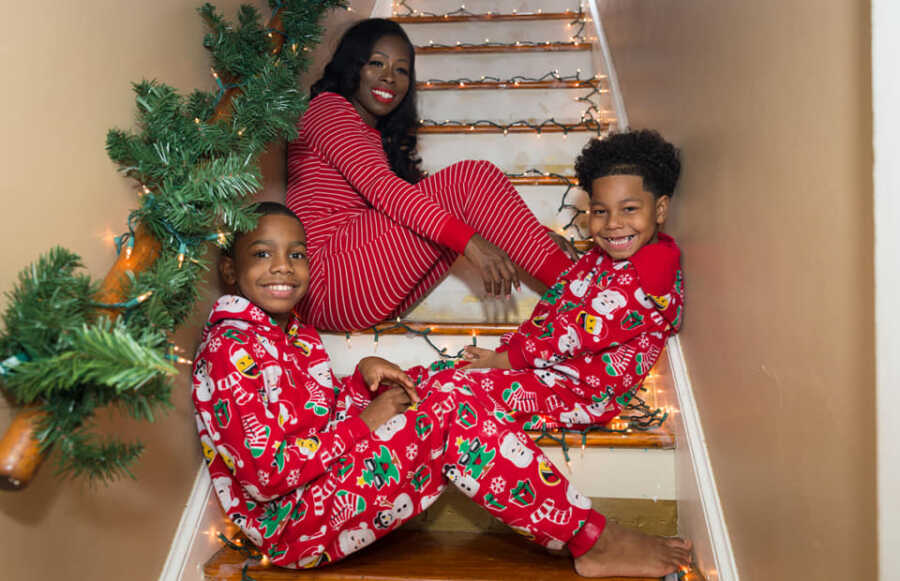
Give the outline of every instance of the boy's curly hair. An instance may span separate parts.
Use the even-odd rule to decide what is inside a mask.
[[[601,139],[594,138],[584,147],[575,164],[575,171],[580,186],[587,192],[591,192],[592,184],[595,179],[613,175],[634,175],[642,177],[644,189],[656,197],[673,195],[680,173],[679,151],[656,131],[650,130],[639,130],[611,134]]]

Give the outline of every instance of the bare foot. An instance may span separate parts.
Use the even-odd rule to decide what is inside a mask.
[[[692,546],[690,542],[679,538],[669,538],[647,535],[638,531],[607,521],[606,527],[591,549],[574,561],[576,572],[583,577],[600,577],[617,576],[660,577],[678,570],[683,566],[689,566],[691,561],[690,553]]]

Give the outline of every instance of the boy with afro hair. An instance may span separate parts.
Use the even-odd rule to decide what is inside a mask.
[[[684,286],[680,263],[680,250],[672,238],[661,231],[680,172],[679,151],[653,130],[616,133],[588,142],[574,165],[580,185],[590,194],[589,228],[595,246],[567,271],[545,293],[531,315],[516,331],[505,335],[497,351],[471,346],[464,351],[464,361],[451,375],[437,374],[433,379],[463,383],[482,396],[486,404],[529,429],[563,426],[567,427],[605,424],[620,414],[658,358],[667,338],[679,330],[683,317]]]

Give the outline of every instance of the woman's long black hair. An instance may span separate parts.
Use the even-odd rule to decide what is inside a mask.
[[[382,144],[392,169],[401,178],[411,183],[416,183],[423,177],[419,165],[421,159],[416,156],[417,138],[415,132],[418,122],[416,101],[415,60],[414,47],[403,29],[396,23],[383,19],[368,19],[359,22],[345,32],[331,60],[326,66],[322,77],[311,88],[311,98],[325,91],[337,93],[350,100],[358,88],[361,68],[369,61],[374,44],[383,36],[395,36],[403,40],[408,48],[410,56],[409,77],[409,88],[404,98],[392,112],[378,120],[377,129],[382,133]]]

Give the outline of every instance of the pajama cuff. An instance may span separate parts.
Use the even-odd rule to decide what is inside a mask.
[[[605,529],[606,519],[603,515],[591,509],[587,521],[577,533],[568,541],[567,546],[573,558],[578,558],[590,550]]]
[[[355,369],[353,374],[347,379],[347,387],[353,390],[354,388],[359,390],[363,393],[367,393],[369,389],[362,377],[358,365]]]
[[[548,287],[552,286],[566,270],[573,266],[573,261],[560,249],[553,243],[554,249],[533,275]]]
[[[465,223],[448,213],[444,223],[439,227],[436,241],[441,244],[460,254],[464,254],[465,249],[470,239],[477,232]]]
[[[532,368],[534,366],[529,363],[523,354],[523,345],[525,337],[519,334],[515,334],[508,340],[506,352],[507,352],[511,368],[519,370]]]

